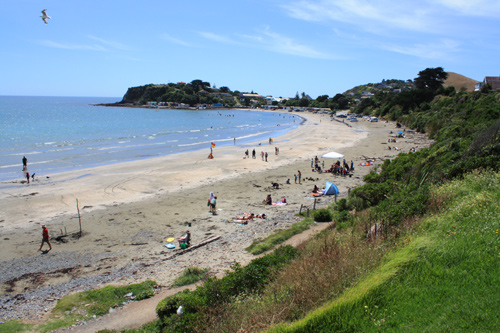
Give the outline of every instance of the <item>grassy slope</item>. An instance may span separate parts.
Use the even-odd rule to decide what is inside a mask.
[[[473,92],[475,88],[475,84],[479,82],[479,81],[474,80],[459,74],[451,72],[448,72],[448,77],[443,86],[446,88],[446,87],[453,86],[457,89],[455,90],[460,92],[461,88],[465,88],[467,92]]]
[[[273,328],[270,332],[308,332],[400,330],[432,331],[470,330],[479,331],[496,331],[500,325],[500,231],[500,175],[489,173],[482,175],[468,175],[465,180],[452,182],[433,191],[433,202],[440,207],[439,212],[425,219],[418,232],[408,238],[402,247],[388,256],[387,261],[371,275],[330,303],[311,313],[304,319],[289,325],[280,325]]]

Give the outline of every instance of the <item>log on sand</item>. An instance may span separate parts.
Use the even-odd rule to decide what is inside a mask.
[[[165,261],[173,258],[200,247],[210,243],[217,240],[221,238],[221,236],[213,236],[215,237],[211,237],[205,240],[200,243],[193,245],[185,249],[181,250],[179,250],[173,254],[161,260]]]

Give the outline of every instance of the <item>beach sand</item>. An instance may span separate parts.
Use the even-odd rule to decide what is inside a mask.
[[[339,187],[340,197],[345,197],[349,189],[362,185],[362,179],[373,167],[359,166],[369,158],[375,159],[375,165],[402,152],[407,152],[412,148],[420,149],[431,144],[424,135],[405,131],[405,138],[399,138],[396,143],[387,143],[390,137],[402,129],[396,129],[395,124],[383,121],[372,123],[362,119],[355,123],[342,123],[331,119],[329,115],[306,113],[294,113],[308,120],[294,130],[273,139],[273,145],[266,142],[213,148],[214,159],[207,159],[210,149],[164,157],[110,165],[53,175],[48,178],[40,177],[30,185],[24,184],[23,180],[1,183],[0,204],[0,277],[0,296],[10,298],[15,294],[36,295],[47,298],[43,291],[47,289],[51,296],[49,301],[40,300],[42,307],[50,308],[61,295],[109,283],[122,284],[142,281],[149,278],[167,286],[187,267],[209,268],[212,274],[222,274],[235,262],[247,264],[253,257],[244,250],[254,239],[267,236],[275,230],[285,228],[301,219],[294,216],[302,205],[312,209],[314,201],[311,197],[312,186],[324,187],[326,181],[331,181]],[[334,176],[327,173],[319,174],[311,171],[311,158],[333,151],[344,154],[347,162],[353,161],[355,168],[353,177]],[[164,248],[168,237],[181,237],[188,229],[192,233],[192,245],[214,236],[222,236],[218,240],[168,260],[174,251]],[[31,310],[0,309],[0,320],[22,316],[35,317],[39,308],[33,305]],[[226,222],[234,216],[249,212],[266,214],[269,219],[258,219],[242,225]],[[49,229],[53,250],[44,254],[39,252],[42,223]],[[217,196],[217,215],[210,214],[206,203],[211,191]],[[284,206],[263,206],[262,201],[271,193],[274,203],[286,197],[288,204]],[[83,236],[79,238],[73,236],[79,232],[79,220],[76,203],[78,199]],[[294,176],[299,169],[302,174],[302,184],[294,184]],[[318,206],[332,202],[332,197],[325,197],[318,200]],[[260,151],[268,152],[268,162],[262,161]],[[329,168],[337,160],[325,160],[325,168]],[[271,182],[281,183],[280,189],[272,189]],[[257,159],[251,159],[251,152],[255,147]],[[244,158],[245,149],[250,150],[250,158]],[[400,151],[388,150],[388,146],[397,146]],[[63,243],[54,239],[62,235]],[[279,147],[279,155],[275,155],[275,147]],[[284,184],[290,178],[291,184]]]

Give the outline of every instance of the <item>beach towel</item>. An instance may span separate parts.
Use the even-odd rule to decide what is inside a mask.
[[[171,243],[167,244],[164,245],[164,246],[169,249],[171,249],[175,248],[175,245]]]
[[[171,243],[172,242],[176,239],[172,237],[171,237],[167,239],[167,242]]]
[[[288,204],[287,203],[279,202],[273,202],[272,205],[280,206],[284,206]]]

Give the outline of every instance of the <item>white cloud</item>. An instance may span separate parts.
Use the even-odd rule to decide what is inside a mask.
[[[116,42],[106,40],[92,35],[88,35],[87,37],[98,42],[99,43],[87,44],[81,44],[71,43],[59,42],[48,40],[43,40],[39,41],[40,44],[46,46],[56,48],[72,50],[79,50],[102,51],[108,51],[111,49],[126,50],[130,49],[126,45]]]
[[[118,42],[110,41],[97,37],[90,35],[87,36],[91,39],[93,39],[105,45],[115,49],[122,50],[129,50],[129,47],[124,44]]]
[[[420,2],[404,0],[397,1],[385,0],[374,1],[364,0],[323,0],[319,1],[304,0],[295,2],[281,6],[288,12],[291,17],[303,20],[312,21],[334,21],[346,23],[358,26],[366,30],[385,28],[399,28],[413,30],[429,30],[427,10],[421,9],[426,7]]]
[[[92,45],[78,44],[62,43],[56,42],[49,40],[42,40],[38,42],[42,45],[55,48],[74,50],[82,50],[103,51],[107,51],[107,49],[101,45],[95,45],[97,44]]]
[[[492,17],[498,17],[500,14],[500,1],[482,0],[434,0],[438,3],[442,5],[458,12],[463,15],[469,16],[471,15],[475,16]]]
[[[225,36],[219,35],[209,32],[198,32],[201,36],[207,39],[217,42],[228,44],[233,44],[237,43],[237,42]]]
[[[367,32],[391,31],[393,29],[402,29],[420,32],[440,32],[447,29],[451,18],[462,17],[498,17],[500,13],[500,0],[425,0],[421,1],[407,0],[323,0],[298,0],[281,6],[289,16],[297,19],[314,22],[339,22],[357,27]]]
[[[274,52],[287,54],[311,58],[327,59],[333,57],[331,56],[316,50],[309,46],[300,43],[289,37],[270,31],[269,27],[266,27],[258,32],[258,35],[243,35],[244,38],[254,42],[254,46],[264,48]]]
[[[189,47],[193,47],[192,45],[184,41],[173,37],[166,33],[165,33],[161,35],[161,38],[176,44]]]
[[[262,49],[274,52],[312,58],[326,59],[334,57],[316,50],[309,46],[297,42],[289,37],[270,31],[269,27],[266,27],[256,32],[258,34],[235,34],[232,38],[208,32],[200,32],[199,34],[210,40],[222,43]]]
[[[399,53],[413,56],[425,59],[435,59],[440,60],[453,58],[451,57],[459,51],[459,43],[453,40],[448,39],[444,39],[436,43],[420,44],[416,44],[407,46],[399,45],[386,45],[382,47],[387,50]]]

